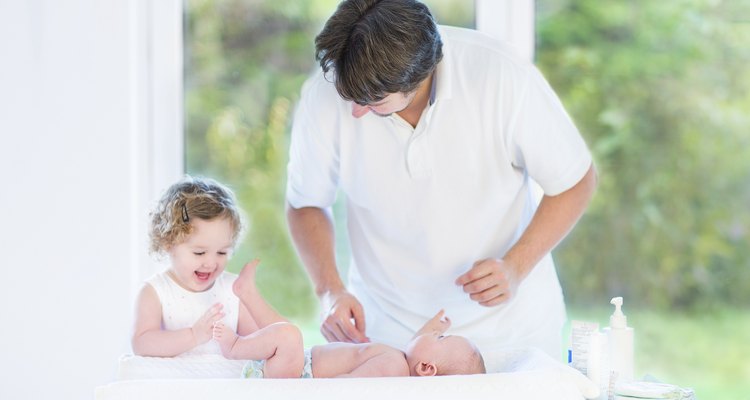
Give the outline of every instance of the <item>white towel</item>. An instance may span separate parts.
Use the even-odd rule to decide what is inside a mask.
[[[653,399],[688,400],[695,400],[694,390],[687,388],[682,388],[675,385],[657,382],[641,381],[636,381],[618,384],[615,389],[615,400]]]

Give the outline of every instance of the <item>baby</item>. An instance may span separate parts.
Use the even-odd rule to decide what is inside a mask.
[[[450,321],[441,310],[421,328],[407,346],[405,352],[384,344],[374,343],[353,344],[349,343],[332,343],[315,346],[305,350],[305,359],[304,368],[298,376],[308,378],[379,377],[384,376],[422,376],[472,374],[485,373],[484,361],[476,346],[462,336],[442,336],[450,326]],[[231,359],[251,359],[253,343],[240,336],[221,322],[217,322],[213,329],[213,337],[219,344],[225,357]],[[234,284],[235,293],[243,303],[249,302],[258,305],[260,295],[255,286],[255,268],[257,264],[248,264],[241,272]],[[263,360],[250,360],[243,370],[243,377],[264,377],[265,364]],[[293,375],[293,371],[288,371],[285,375]]]

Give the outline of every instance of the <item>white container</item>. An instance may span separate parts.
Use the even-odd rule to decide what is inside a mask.
[[[592,333],[590,340],[590,345],[586,376],[599,388],[601,393],[605,393],[608,386],[609,365],[608,354],[608,336],[602,332],[597,331]]]
[[[592,336],[599,334],[599,323],[573,320],[571,325],[572,329],[571,334],[571,366],[579,371],[584,375],[588,375],[588,370],[590,361],[590,354],[592,350]]]
[[[610,319],[610,326],[603,330],[607,336],[609,361],[609,368],[614,374],[616,382],[628,382],[633,381],[634,369],[634,329],[627,326],[627,318],[623,313],[621,309],[623,302],[623,297],[616,297],[611,300],[611,304],[615,305],[615,310]]]

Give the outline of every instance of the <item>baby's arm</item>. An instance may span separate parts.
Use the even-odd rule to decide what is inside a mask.
[[[449,318],[445,316],[444,310],[441,309],[438,313],[429,320],[416,332],[414,336],[415,338],[421,335],[432,332],[437,332],[438,334],[442,334],[446,332],[450,326],[451,322]]]
[[[214,305],[199,319],[193,327],[170,331],[162,329],[162,308],[158,296],[152,286],[145,284],[139,295],[137,301],[134,333],[131,341],[134,353],[143,356],[169,357],[178,355],[210,340],[211,336],[211,326],[225,315],[221,311],[221,304]]]

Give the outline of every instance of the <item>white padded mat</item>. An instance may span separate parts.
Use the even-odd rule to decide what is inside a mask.
[[[117,380],[162,379],[197,379],[238,378],[245,363],[245,360],[229,360],[220,355],[212,354],[184,356],[171,358],[151,357],[145,357],[130,355],[123,355],[119,361]]]
[[[521,348],[486,355],[493,358],[487,374],[454,376],[336,379],[238,379],[244,361],[227,360],[218,355],[206,355],[170,358],[142,357],[126,355],[119,360],[118,381],[96,388],[95,400],[141,399],[146,400],[168,399],[193,400],[203,399],[230,400],[238,399],[365,400],[427,399],[432,400],[449,399],[453,400],[472,399],[539,399],[578,400],[597,397],[598,391],[591,381],[574,369],[553,360],[541,351],[531,348]]]

